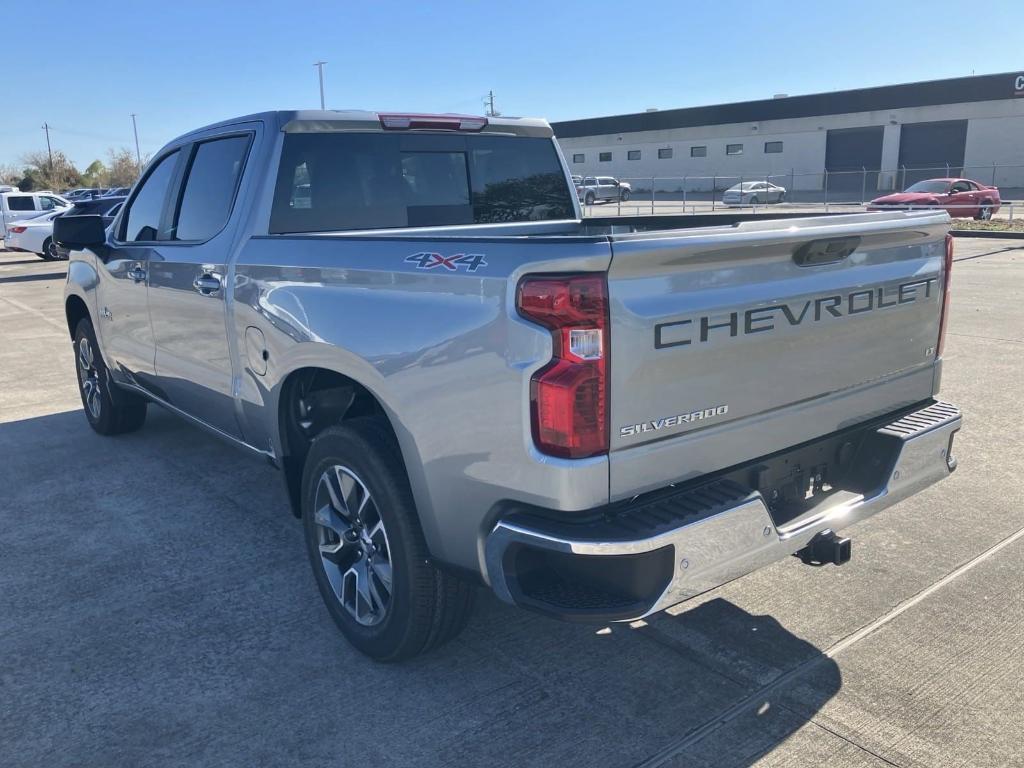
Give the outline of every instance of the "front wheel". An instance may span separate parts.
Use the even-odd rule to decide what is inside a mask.
[[[87,419],[91,427],[99,434],[112,435],[134,431],[140,428],[145,421],[147,406],[146,400],[135,394],[119,388],[111,381],[108,370],[99,351],[94,329],[89,319],[82,319],[76,327],[74,346],[80,394]]]
[[[595,195],[592,193],[587,193],[585,196],[585,203],[588,207],[594,205],[595,201]]]
[[[620,198],[622,202],[628,201],[630,197],[630,190],[623,189],[620,193]]]
[[[302,511],[307,549],[318,588],[330,615],[347,640],[361,652],[378,661],[398,661],[424,653],[452,638],[466,625],[476,590],[470,585],[430,565],[429,555],[397,444],[384,423],[365,417],[324,431],[314,439],[306,460],[302,482]]]
[[[755,196],[750,198],[750,201],[749,201],[752,206],[756,206],[759,202],[758,198]]]
[[[782,203],[785,202],[785,198],[786,196],[785,192],[780,192],[778,198],[778,203]]]

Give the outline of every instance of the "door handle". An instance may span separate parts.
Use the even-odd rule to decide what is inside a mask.
[[[146,271],[139,265],[135,265],[132,269],[127,272],[128,277],[136,283],[144,282],[146,278]]]
[[[196,277],[193,282],[193,287],[203,295],[211,295],[217,292],[221,289],[221,281],[217,276],[207,273]]]

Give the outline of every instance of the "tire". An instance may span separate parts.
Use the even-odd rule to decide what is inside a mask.
[[[624,202],[628,201],[630,197],[630,191],[625,189],[620,192],[620,201]]]
[[[55,247],[52,242],[52,238],[47,238],[44,242],[42,248],[43,248],[42,252],[37,254],[41,259],[48,261],[56,260],[56,255],[51,252],[51,248]]]
[[[588,192],[585,196],[585,205],[590,206],[594,205],[595,201],[595,196],[593,192]]]
[[[43,244],[43,248],[44,254],[43,258],[47,260],[60,260],[61,258],[56,244],[51,237],[46,239]]]
[[[102,435],[113,435],[136,431],[145,423],[147,402],[144,398],[121,388],[112,382],[107,368],[100,353],[93,326],[89,319],[82,319],[76,327],[74,349],[80,394],[87,419],[93,430]]]
[[[432,567],[400,452],[388,428],[377,418],[361,418],[327,429],[314,439],[305,462],[301,487],[303,524],[307,551],[320,594],[333,620],[347,640],[360,652],[379,662],[397,662],[430,651],[458,634],[470,618],[476,587]]]
[[[781,204],[781,203],[785,202],[785,196],[786,196],[785,192],[781,192],[779,195],[778,200],[777,202]]]
[[[993,213],[991,207],[992,204],[990,200],[983,200],[977,214],[974,218],[977,220],[991,220]]]
[[[749,200],[750,205],[755,206],[759,203],[758,197],[754,196]]]

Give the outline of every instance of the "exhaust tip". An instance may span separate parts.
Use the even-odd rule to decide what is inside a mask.
[[[803,548],[796,553],[803,563],[815,566],[820,566],[828,564],[843,565],[851,559],[852,553],[852,540],[847,537],[840,537],[831,530],[826,530],[819,533]]]

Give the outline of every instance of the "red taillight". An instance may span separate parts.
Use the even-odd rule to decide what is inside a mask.
[[[524,278],[518,286],[517,307],[522,316],[552,330],[553,359],[534,375],[531,382],[531,414],[533,438],[538,449],[547,454],[568,458],[581,458],[606,453],[609,447],[607,410],[608,318],[607,284],[604,275],[582,274],[571,276],[533,276]]]
[[[379,120],[383,128],[389,130],[401,130],[424,129],[466,131],[477,132],[482,130],[488,123],[487,117],[451,114],[430,115],[426,114],[378,114]]]
[[[943,352],[948,321],[951,283],[951,271],[953,263],[953,236],[947,233],[945,243],[945,250],[943,276],[943,295],[938,340],[936,348],[936,358],[941,357]]]
[[[25,226],[14,226],[9,228],[12,233],[19,234],[24,232],[28,228]]]

